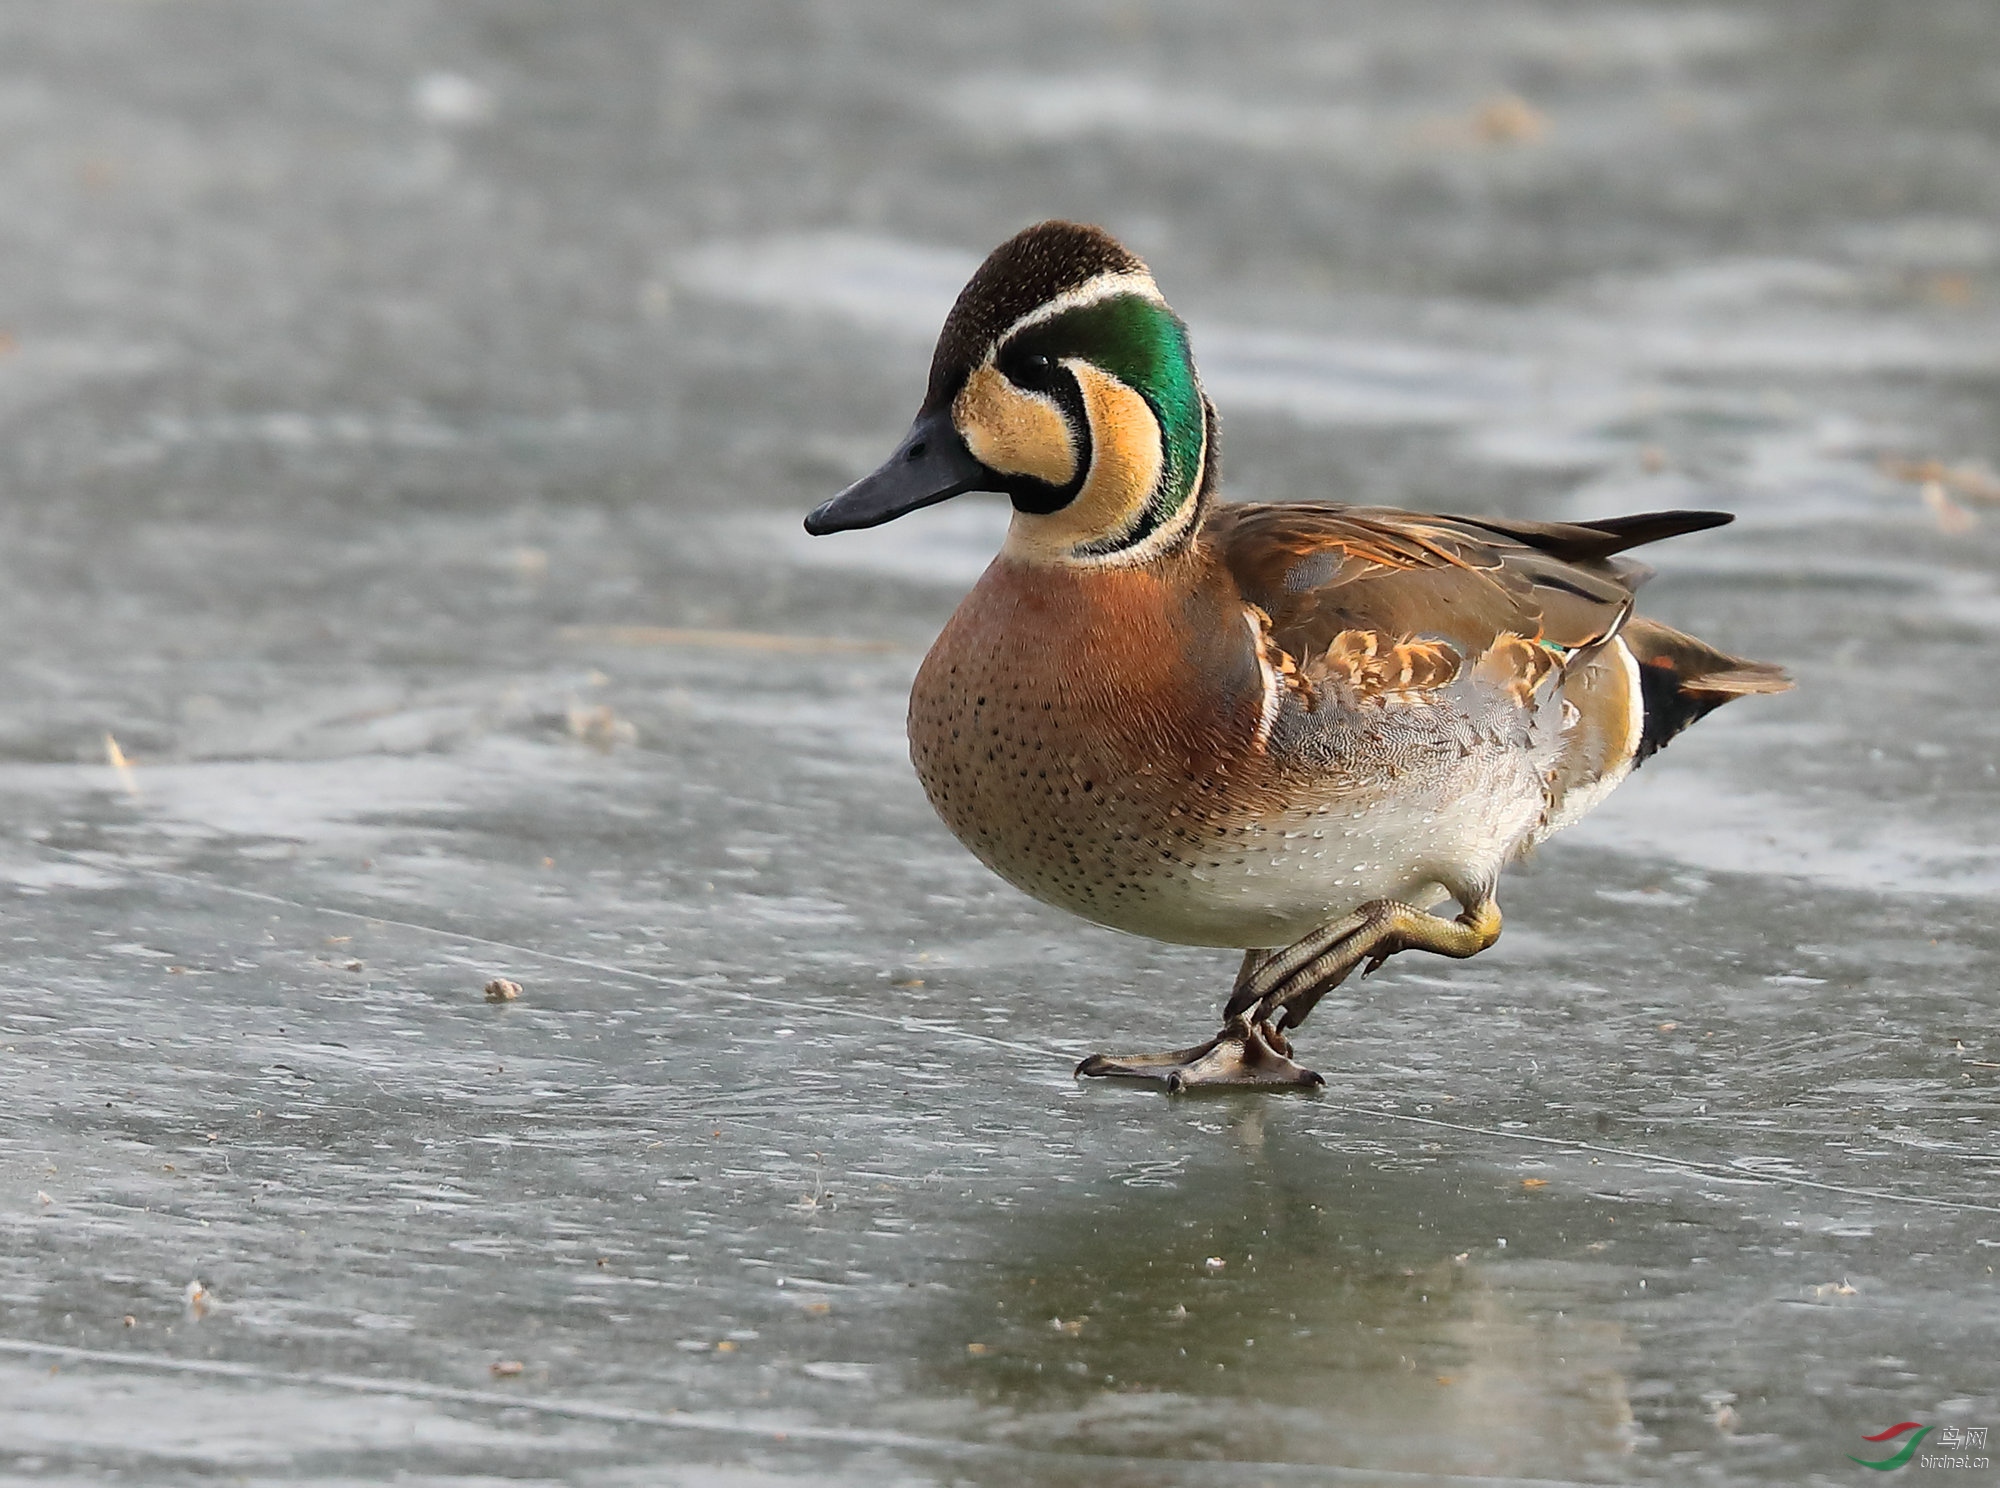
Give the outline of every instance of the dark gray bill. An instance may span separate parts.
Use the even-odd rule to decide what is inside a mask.
[[[806,532],[815,535],[872,527],[970,490],[992,488],[993,476],[972,456],[944,412],[920,417],[897,450],[880,468],[812,511],[805,519]]]

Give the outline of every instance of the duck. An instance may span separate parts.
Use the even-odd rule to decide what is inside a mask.
[[[1013,509],[1001,549],[938,635],[912,682],[907,729],[914,770],[942,822],[986,867],[1031,896],[1101,925],[1165,942],[1242,951],[1215,1035],[1183,1049],[1085,1057],[1076,1075],[1152,1082],[1174,1092],[1213,1087],[1316,1088],[1325,1079],[1296,1059],[1292,1036],[1329,991],[1407,950],[1465,959],[1492,947],[1502,931],[1496,888],[1503,868],[1587,813],[1668,741],[1724,702],[1793,685],[1779,666],[1741,659],[1635,612],[1635,592],[1651,571],[1623,554],[1644,544],[1729,523],[1728,512],[1675,510],[1570,522],[1434,514],[1317,500],[1259,504],[1219,500],[1218,416],[1198,376],[1189,333],[1138,256],[1100,227],[1050,220],[1020,231],[983,260],[943,321],[917,418],[885,464],[812,510],[804,525],[814,536],[868,529],[971,491],[1003,493]]]

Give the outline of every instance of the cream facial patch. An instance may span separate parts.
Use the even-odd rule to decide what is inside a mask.
[[[952,404],[953,422],[974,457],[989,468],[1004,474],[1023,475],[1061,488],[1075,478],[1077,458],[1074,438],[1063,413],[1052,398],[1020,389],[988,363],[975,370]]]

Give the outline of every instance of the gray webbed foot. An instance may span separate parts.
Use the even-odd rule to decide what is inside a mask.
[[[1077,1066],[1075,1075],[1142,1080],[1164,1084],[1169,1094],[1200,1088],[1245,1087],[1316,1089],[1326,1084],[1322,1076],[1292,1060],[1290,1042],[1271,1025],[1237,1017],[1208,1042],[1184,1050],[1126,1056],[1092,1055]]]

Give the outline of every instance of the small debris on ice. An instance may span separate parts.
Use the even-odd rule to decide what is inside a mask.
[[[115,773],[121,786],[128,796],[136,798],[141,794],[129,760],[113,735],[107,731],[103,737],[106,762]]]
[[[1920,490],[1921,498],[1931,513],[1940,531],[1948,535],[1962,535],[1978,526],[1979,519],[1973,512],[1953,499],[1941,481],[1925,481]]]
[[[565,713],[568,732],[577,739],[604,752],[609,752],[617,746],[636,744],[639,736],[636,725],[618,717],[609,705],[586,706],[573,701]]]

